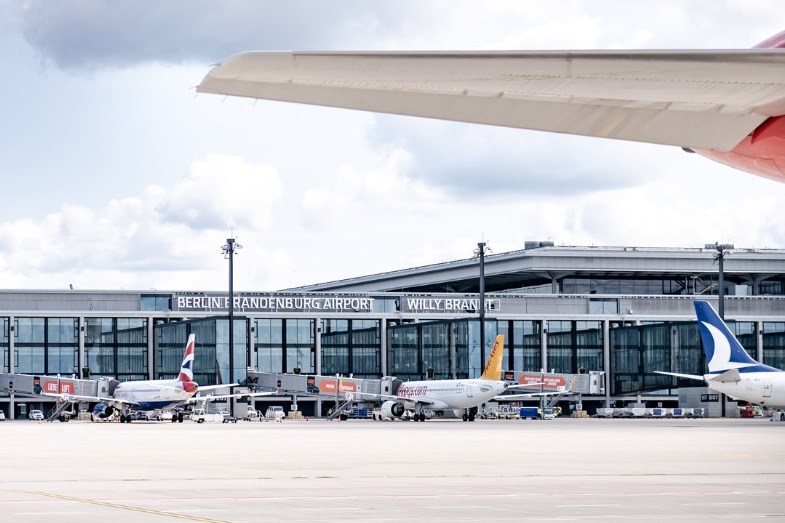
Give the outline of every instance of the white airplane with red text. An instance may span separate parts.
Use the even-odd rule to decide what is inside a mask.
[[[509,384],[501,379],[504,339],[504,335],[498,335],[483,372],[479,378],[467,379],[415,381],[403,382],[393,394],[356,393],[359,398],[369,396],[383,401],[381,408],[383,418],[401,418],[407,410],[415,410],[414,421],[425,421],[426,417],[422,409],[428,408],[434,410],[452,410],[465,421],[474,421],[479,406],[491,400],[509,388]]]
[[[193,380],[193,367],[195,344],[195,335],[190,333],[186,346],[179,373],[176,379],[127,381],[117,384],[113,391],[108,391],[110,396],[106,397],[72,394],[42,394],[73,403],[82,402],[97,402],[92,413],[94,419],[107,419],[118,411],[120,422],[131,422],[132,417],[129,411],[153,411],[171,409],[190,403],[249,396],[273,395],[277,392],[259,393],[231,394],[200,397],[195,396],[200,392],[230,387],[237,384],[205,386],[201,387]],[[183,422],[182,413],[172,419]]]
[[[231,57],[213,68],[196,89],[201,92],[433,118],[677,146],[747,172],[785,183],[785,31],[756,45],[753,49],[734,50],[475,51],[411,52],[244,52]]]

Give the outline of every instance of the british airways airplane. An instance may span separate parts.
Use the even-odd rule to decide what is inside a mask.
[[[708,364],[708,373],[702,376],[658,371],[656,373],[703,381],[714,391],[751,403],[776,408],[785,408],[785,372],[758,362],[749,356],[725,323],[707,301],[696,301],[694,303],[704,350]]]
[[[210,70],[196,90],[201,92],[398,114],[676,146],[750,173],[785,183],[785,31],[756,45],[753,49],[694,50],[462,51],[420,52],[244,52],[230,57]]]
[[[128,381],[118,384],[108,397],[68,394],[43,394],[49,396],[55,396],[64,401],[72,402],[98,402],[93,411],[93,418],[104,419],[111,417],[115,412],[119,412],[120,422],[131,422],[132,418],[130,411],[152,411],[176,408],[184,404],[245,396],[273,395],[277,393],[254,393],[219,395],[202,398],[194,396],[199,392],[229,387],[233,385],[199,386],[193,379],[193,367],[195,344],[195,335],[190,333],[186,346],[179,373],[176,379]],[[183,421],[182,413],[172,420]]]

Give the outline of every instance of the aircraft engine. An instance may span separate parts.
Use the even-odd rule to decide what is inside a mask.
[[[112,406],[103,403],[99,403],[94,406],[92,413],[94,419],[105,419],[111,417],[115,410]]]
[[[400,418],[405,413],[405,408],[403,404],[395,401],[387,401],[382,404],[381,409],[382,416],[389,418]]]

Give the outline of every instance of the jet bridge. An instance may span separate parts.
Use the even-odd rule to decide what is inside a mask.
[[[518,386],[511,394],[520,393],[548,393],[543,396],[543,407],[553,407],[566,396],[577,397],[577,403],[582,404],[582,395],[605,395],[605,371],[594,371],[580,372],[576,374],[521,371],[503,371],[502,376],[504,380]]]
[[[520,392],[570,392],[574,394],[605,395],[605,373],[601,371],[588,371],[575,374],[522,371],[502,371],[503,380],[517,384]]]
[[[71,394],[104,397],[110,397],[117,382],[110,378],[102,378],[98,380],[79,379],[72,377],[20,374],[14,373],[0,373],[0,391],[7,393],[11,396],[11,414],[15,403],[23,403],[40,402],[48,406],[56,403],[56,398],[46,396],[42,394]],[[49,421],[57,418],[65,407],[61,403],[51,410]]]
[[[348,410],[356,403],[371,402],[377,401],[371,396],[363,397],[363,392],[371,395],[388,394],[395,394],[402,381],[394,377],[384,377],[380,379],[362,379],[338,376],[328,376],[304,374],[272,373],[258,372],[254,368],[249,368],[247,374],[247,385],[251,391],[257,390],[264,391],[278,391],[282,394],[295,396],[299,395],[315,397],[320,400],[335,402],[336,406],[332,416],[338,416],[341,411]]]
[[[387,376],[380,379],[359,379],[350,377],[303,374],[273,373],[258,372],[253,368],[249,368],[247,374],[247,385],[251,390],[274,391],[294,396],[295,404],[297,395],[316,397],[321,400],[334,402],[336,407],[331,416],[338,416],[343,410],[348,410],[356,403],[369,403],[379,401],[370,396],[363,397],[363,392],[374,395],[385,394],[396,394],[402,381],[394,377]],[[604,395],[604,371],[592,371],[574,374],[521,371],[503,371],[502,376],[504,380],[521,386],[510,393],[543,392],[549,393],[549,406],[554,405],[565,396],[577,396],[579,404],[583,395]]]

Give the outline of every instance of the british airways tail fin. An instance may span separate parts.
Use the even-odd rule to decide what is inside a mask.
[[[188,392],[195,392],[199,386],[193,381],[193,367],[195,344],[195,334],[190,334],[188,339],[179,374],[177,379],[183,384],[183,388]]]
[[[504,347],[504,335],[501,334],[496,336],[495,342],[487,363],[483,372],[480,379],[500,381],[501,379],[501,372]]]
[[[744,349],[725,323],[714,310],[708,301],[695,301],[694,303],[704,350],[707,360],[709,373],[723,373],[728,370],[745,368],[760,365]]]

